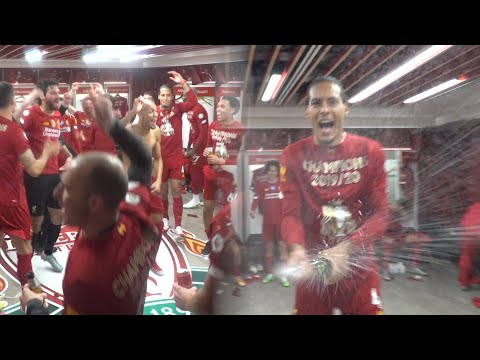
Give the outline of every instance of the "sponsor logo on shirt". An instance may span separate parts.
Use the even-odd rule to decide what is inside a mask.
[[[61,133],[60,129],[56,129],[45,127],[44,129],[43,136],[48,137],[50,137],[59,138]]]

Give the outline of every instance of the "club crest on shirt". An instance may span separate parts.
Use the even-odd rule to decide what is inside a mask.
[[[118,233],[120,236],[124,236],[126,232],[126,225],[122,223],[120,223],[117,228]]]
[[[129,204],[133,205],[137,205],[139,204],[141,200],[139,195],[136,194],[131,192],[127,192],[125,199],[125,201]]]
[[[285,166],[282,165],[280,168],[280,180],[281,182],[285,182],[287,181],[286,178],[286,171],[287,171]]]

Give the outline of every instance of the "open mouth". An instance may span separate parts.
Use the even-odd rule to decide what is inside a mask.
[[[334,121],[332,120],[322,120],[318,122],[319,127],[323,133],[329,133],[333,130],[334,126]]]

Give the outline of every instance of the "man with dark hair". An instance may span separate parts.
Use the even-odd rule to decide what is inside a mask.
[[[13,244],[17,251],[18,258],[17,269],[18,279],[22,285],[27,283],[27,273],[32,271],[31,259],[32,255],[31,232],[31,223],[25,190],[23,183],[22,166],[31,177],[36,177],[41,174],[50,158],[55,157],[59,151],[59,143],[48,139],[44,143],[39,157],[36,159],[27,140],[26,136],[21,126],[12,120],[12,116],[20,117],[21,110],[13,114],[15,108],[14,91],[12,85],[6,82],[0,82],[0,248],[2,247],[5,233],[11,237]],[[41,94],[40,89],[34,89],[22,105],[23,109],[32,104]]]
[[[93,150],[92,127],[94,119],[93,104],[90,98],[88,96],[83,99],[82,104],[83,111],[77,110],[72,105],[68,106],[69,111],[74,115],[78,122],[79,130],[79,136],[81,144],[82,151],[88,151]],[[70,94],[77,91],[79,87],[79,82],[74,82],[71,89]]]
[[[108,93],[105,93],[102,85],[98,83],[97,86],[97,93],[104,94],[104,95],[112,104],[112,113],[113,117],[115,120],[119,120],[123,118],[126,114],[128,109],[128,106],[127,99],[123,98],[118,95],[114,96]],[[123,100],[117,100],[117,98],[121,98]],[[122,113],[124,112],[125,114]]]
[[[296,296],[295,314],[331,314],[340,312],[346,314],[383,314],[380,298],[380,281],[372,244],[374,240],[380,239],[386,230],[389,214],[386,191],[386,175],[384,169],[384,155],[381,145],[376,141],[344,132],[344,122],[349,110],[342,84],[336,78],[320,77],[313,81],[308,90],[309,99],[305,114],[312,127],[313,135],[288,146],[282,154],[280,175],[281,185],[282,222],[281,229],[283,238],[289,246],[291,264],[300,267]]]
[[[53,196],[53,190],[60,180],[59,174],[58,157],[52,157],[48,161],[41,175],[33,178],[28,172],[24,172],[24,181],[32,222],[33,233],[32,238],[32,244],[37,253],[42,251],[41,256],[42,260],[49,262],[55,272],[61,272],[63,268],[53,255],[53,249],[60,233],[62,213],[59,203]],[[23,112],[22,123],[33,152],[36,158],[40,157],[45,143],[49,139],[54,142],[58,142],[60,137],[61,116],[58,110],[60,106],[60,100],[58,84],[55,80],[44,80],[39,82],[37,86],[43,93],[41,105],[36,105]],[[41,244],[36,241],[40,232],[46,208],[49,213],[51,222],[46,230],[46,244]],[[66,165],[70,161],[72,156],[64,144],[61,148],[66,157]]]
[[[279,194],[281,190],[279,178],[280,168],[278,161],[272,160],[265,165],[267,173],[266,179],[256,184],[254,200],[252,201],[250,216],[255,219],[258,208],[263,216],[262,235],[265,245],[265,256],[264,261],[265,269],[267,274],[261,282],[265,284],[275,281],[274,270],[274,249],[275,241],[279,243],[280,259],[284,265],[287,262],[288,254],[286,243],[282,240],[280,232],[281,216],[281,210]],[[286,276],[282,275],[280,279],[282,286],[289,288],[290,284]]]
[[[109,134],[124,151],[131,161],[128,177],[120,160],[112,155],[101,152],[84,153],[73,160],[64,174],[55,194],[64,208],[64,223],[79,227],[79,231],[67,263],[63,282],[65,314],[143,314],[148,275],[162,238],[149,218],[152,159],[151,153],[137,137],[128,131],[117,121],[113,121],[110,102],[102,95],[96,95],[93,87],[90,94],[95,109],[96,121],[105,133]]]
[[[161,85],[158,97],[160,101],[160,105],[157,109],[158,115],[157,124],[160,128],[161,136],[163,168],[161,191],[164,212],[163,217],[165,231],[169,228],[169,216],[168,211],[169,207],[168,196],[168,180],[170,180],[173,200],[173,211],[175,226],[175,232],[178,238],[184,235],[181,226],[183,211],[183,203],[181,191],[184,180],[183,167],[184,162],[182,132],[182,114],[192,109],[198,102],[197,97],[180,74],[174,71],[169,71],[170,79],[183,86],[183,90],[187,98],[186,102],[176,104],[174,101],[174,95],[173,88],[167,84]]]
[[[207,146],[203,154],[207,159],[209,166],[204,166],[204,206],[203,217],[205,229],[208,238],[210,238],[209,230],[212,219],[216,201],[223,205],[225,205],[230,194],[235,191],[235,175],[237,168],[237,157],[241,149],[246,131],[245,127],[238,121],[234,120],[234,116],[240,109],[240,102],[236,97],[228,96],[224,96],[219,101],[216,109],[218,120],[211,123],[208,130],[208,135]],[[209,253],[210,249],[210,242],[208,242],[202,253],[205,255]],[[227,156],[225,159],[225,150]]]
[[[83,106],[86,113],[82,113],[72,106],[68,106],[69,111],[82,120],[81,125],[82,149],[85,151],[100,151],[109,153],[113,155],[117,155],[117,152],[115,144],[108,134],[105,134],[95,121],[95,116],[91,99],[87,96],[83,101]],[[120,112],[114,107],[115,101],[113,96],[105,93],[103,86],[99,83],[95,83],[94,85],[96,93],[104,95],[112,104],[113,108],[113,116],[115,120],[119,120],[121,117]],[[72,91],[76,91],[78,88],[78,83],[74,83],[72,86]]]
[[[143,92],[143,97],[147,100],[149,100],[155,103],[155,92],[153,91],[148,90]]]

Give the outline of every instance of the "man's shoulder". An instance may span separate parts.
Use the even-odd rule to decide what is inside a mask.
[[[193,122],[197,122],[200,125],[204,125],[208,126],[209,125],[208,120],[208,114],[206,110],[200,105],[202,108],[202,110],[200,111],[196,111],[196,112],[195,116],[192,117]]]
[[[138,129],[138,124],[135,124],[132,123],[128,124],[125,128],[130,131],[136,133]]]
[[[149,209],[150,203],[150,190],[147,185],[139,182],[133,181],[128,182],[128,189],[126,195],[124,199],[120,205],[120,212],[122,215],[131,216],[144,220],[146,214],[148,219],[147,209]]]
[[[370,150],[380,150],[382,149],[382,145],[377,141],[371,138],[364,136],[348,133],[347,137],[347,141],[355,147],[360,146],[366,147]]]
[[[207,112],[204,106],[200,103],[196,103],[193,108],[194,111],[198,113],[205,113]]]
[[[46,114],[44,114],[39,105],[35,105],[27,109],[22,113],[22,117],[25,118],[35,118],[41,116],[46,116]]]
[[[4,133],[8,133],[14,131],[18,131],[18,129],[24,130],[23,129],[21,126],[21,125],[14,121],[12,121],[2,117],[1,119],[0,117],[0,132]]]
[[[311,136],[307,138],[304,138],[297,141],[289,145],[284,149],[283,154],[284,156],[289,157],[293,156],[296,154],[303,153],[303,149],[309,144],[312,142]]]

